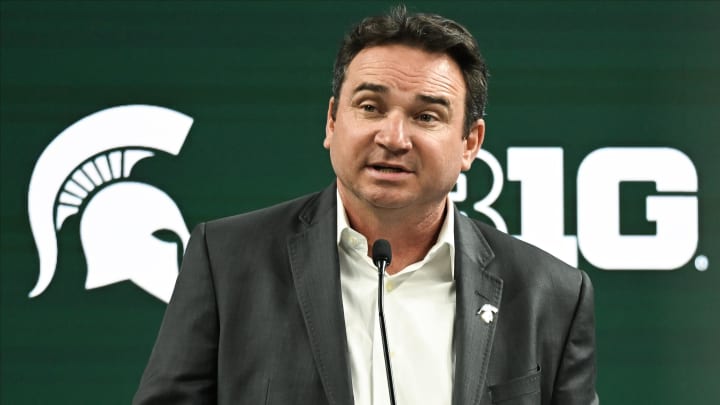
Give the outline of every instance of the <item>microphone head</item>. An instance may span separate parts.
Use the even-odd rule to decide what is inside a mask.
[[[378,239],[373,243],[372,252],[372,258],[375,265],[378,266],[381,262],[385,262],[388,266],[391,263],[392,255],[390,243],[384,239]]]

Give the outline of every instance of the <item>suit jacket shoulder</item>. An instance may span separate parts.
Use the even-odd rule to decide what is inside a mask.
[[[584,277],[582,271],[569,265],[547,252],[517,238],[500,231],[478,220],[471,220],[485,238],[495,257],[496,266],[490,266],[487,270],[503,279],[505,283],[531,288],[537,291],[556,295],[566,293],[576,295]]]
[[[325,190],[306,195],[268,207],[248,212],[213,220],[206,223],[206,232],[221,239],[230,236],[235,236],[242,232],[242,239],[247,238],[248,232],[257,232],[256,236],[265,233],[273,233],[278,230],[283,230],[287,234],[300,231],[300,226],[310,224],[316,219],[310,214],[325,206],[330,206],[329,202],[322,198],[324,194],[328,194],[331,190]]]
[[[287,240],[291,236],[301,232],[325,215],[335,215],[334,200],[326,197],[333,191],[329,189],[304,196],[272,206],[249,212],[213,220],[201,225],[203,229],[211,265],[221,260],[223,267],[239,269],[251,267],[256,259],[271,257],[286,257]],[[265,266],[268,270],[279,269],[286,269],[287,266]]]

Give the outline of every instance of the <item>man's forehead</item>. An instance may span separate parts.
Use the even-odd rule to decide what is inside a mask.
[[[344,81],[350,86],[343,86],[349,91],[354,92],[358,89],[364,89],[377,91],[390,89],[411,90],[418,92],[431,94],[436,93],[443,93],[449,95],[464,95],[465,89],[464,79],[459,67],[449,55],[442,53],[433,53],[417,48],[404,45],[384,45],[366,48],[358,53],[349,64]]]

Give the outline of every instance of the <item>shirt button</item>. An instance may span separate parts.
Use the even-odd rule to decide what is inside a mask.
[[[386,285],[386,291],[390,292],[393,291],[395,287],[393,283],[391,282],[387,282]]]

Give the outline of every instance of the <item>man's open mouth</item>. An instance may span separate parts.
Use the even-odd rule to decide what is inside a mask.
[[[397,173],[406,172],[403,169],[394,167],[381,166],[373,165],[372,168],[378,171],[385,173]]]

